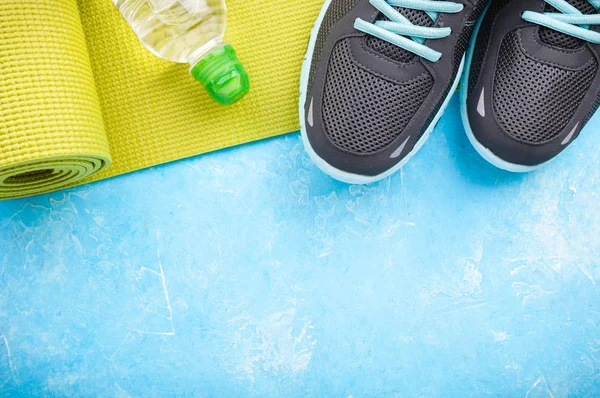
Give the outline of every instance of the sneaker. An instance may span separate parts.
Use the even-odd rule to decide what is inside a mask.
[[[400,169],[423,144],[441,116],[458,84],[464,63],[464,55],[475,24],[487,0],[327,0],[314,27],[302,71],[300,107],[302,135],[306,149],[318,167],[338,180],[354,184],[364,184],[377,181]]]
[[[497,167],[514,172],[530,171],[553,159],[574,141],[600,105],[600,75],[599,70],[600,18],[597,8],[600,4],[597,0],[494,0],[478,23],[468,51],[464,77],[462,83],[461,101],[463,122],[471,143],[484,158]]]

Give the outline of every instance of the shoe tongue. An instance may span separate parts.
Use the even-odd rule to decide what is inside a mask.
[[[373,36],[367,36],[366,42],[367,46],[377,53],[401,63],[407,63],[412,61],[418,56],[384,40],[382,40]],[[402,7],[393,7],[398,11],[415,25],[426,27],[433,27],[435,23],[426,12],[419,10],[415,10]],[[381,13],[377,19],[380,20],[390,20]]]
[[[550,28],[540,27],[539,35],[541,40],[548,45],[565,49],[576,49],[582,47],[585,43],[585,41],[576,38],[567,34],[562,33]],[[596,10],[588,0],[565,0],[585,14],[593,14],[597,12]],[[560,12],[548,3],[543,11],[548,12]]]

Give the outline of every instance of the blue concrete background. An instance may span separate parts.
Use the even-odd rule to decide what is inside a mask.
[[[600,392],[600,151],[597,118],[579,141],[549,167],[530,175],[513,175],[494,169],[478,157],[463,135],[458,113],[456,97],[427,145],[401,173],[370,187],[349,186],[335,182],[317,170],[305,154],[297,134],[216,153],[53,194],[0,203],[0,390],[3,395],[152,397],[157,396],[254,397],[497,396],[538,397],[598,396]]]

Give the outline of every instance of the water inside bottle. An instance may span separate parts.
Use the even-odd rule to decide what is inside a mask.
[[[156,55],[167,60],[185,63],[202,55],[204,51],[210,50],[217,43],[221,41],[225,30],[226,20],[226,9],[224,0],[113,0],[146,47]]]

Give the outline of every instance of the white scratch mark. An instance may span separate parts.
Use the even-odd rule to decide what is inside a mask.
[[[147,306],[145,307],[143,307],[146,312],[153,314],[159,317],[163,318],[167,320],[171,320],[171,317],[169,316],[164,315],[154,310],[153,310]]]
[[[124,343],[129,337],[130,336],[132,331],[130,330],[123,339],[118,345],[116,349],[113,353],[109,358],[109,360],[113,360],[114,356],[120,351],[120,349]]]
[[[397,222],[388,227],[386,231],[381,234],[376,238],[374,239],[379,240],[387,240],[393,237],[393,236],[398,229],[402,226],[411,227],[415,227],[415,223],[413,222],[406,221],[402,220],[398,220]]]
[[[2,333],[2,338],[7,351],[7,355],[9,366],[10,369],[12,373],[15,373],[15,369],[12,361],[11,354],[10,345],[9,347],[8,341],[5,335],[3,334]]]
[[[552,392],[547,384],[544,376],[540,376],[534,383],[530,389],[527,392],[525,397],[528,398],[531,392],[535,389],[542,383],[544,383],[546,392],[550,398],[554,398],[554,396]]]
[[[158,272],[152,269],[145,267],[141,267],[139,270],[139,271],[144,272],[148,272],[154,274],[158,276],[160,276],[162,275]]]
[[[125,397],[130,398],[130,396],[127,392],[127,391],[122,388],[119,384],[115,383],[115,387],[117,388],[119,393],[120,393],[119,396],[121,396]]]
[[[594,277],[590,268],[587,264],[578,263],[578,265],[577,265],[579,269],[591,282],[594,286],[596,286],[596,282]]]
[[[135,329],[133,329],[132,332],[133,332],[145,335],[149,335],[166,336],[174,336],[175,334],[175,332],[174,331],[168,332],[156,332],[146,331]]]
[[[167,287],[162,264],[161,258],[160,247],[158,244],[160,241],[160,231],[157,231],[157,254],[158,264],[160,272],[159,275],[161,279],[164,293],[167,304],[167,308],[169,312],[169,317],[167,318],[170,322],[171,326],[171,332],[162,333],[162,335],[174,335],[175,333],[172,321],[172,308]]]
[[[489,303],[486,301],[478,301],[480,302],[468,303],[471,305],[466,305],[462,304],[458,306],[452,306],[454,305],[449,306],[433,313],[437,315],[446,314],[471,310],[485,305]]]
[[[326,251],[321,253],[316,257],[318,258],[322,258],[328,256],[332,254],[332,251]]]
[[[529,269],[531,267],[528,265],[524,265],[515,268],[510,271],[510,275],[513,277],[525,270],[525,271]]]
[[[144,308],[147,312],[152,313],[168,320],[170,325],[170,331],[162,331],[158,332],[135,329],[130,330],[130,333],[133,332],[146,335],[169,336],[174,336],[175,332],[172,320],[173,320],[173,313],[168,290],[161,257],[160,246],[160,231],[157,231],[156,235],[157,245],[156,254],[157,252],[158,271],[145,267],[140,267],[140,272],[147,272],[160,278],[163,292],[166,303],[166,307],[168,311],[168,316],[162,315],[155,311],[148,308]]]

